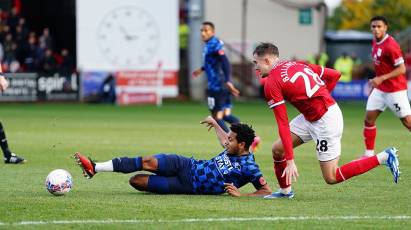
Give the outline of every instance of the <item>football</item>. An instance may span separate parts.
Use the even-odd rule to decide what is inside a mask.
[[[69,172],[63,169],[58,169],[51,171],[48,175],[46,179],[45,184],[47,191],[56,196],[60,196],[65,194],[69,192],[73,186],[72,177]]]

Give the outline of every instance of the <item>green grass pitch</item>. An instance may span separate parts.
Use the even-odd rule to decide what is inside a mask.
[[[81,229],[97,228],[102,229],[268,229],[365,229],[408,229],[411,222],[411,135],[390,111],[383,113],[378,120],[377,151],[393,145],[399,149],[401,176],[399,184],[395,185],[389,172],[385,167],[379,167],[369,173],[357,177],[338,185],[327,185],[322,178],[313,141],[295,149],[296,161],[300,176],[293,186],[297,196],[292,200],[266,200],[246,197],[234,198],[226,195],[216,196],[188,195],[160,195],[138,192],[128,185],[128,178],[133,174],[100,173],[90,180],[83,177],[80,169],[74,162],[72,155],[77,150],[99,161],[103,161],[119,156],[149,155],[161,152],[177,153],[201,159],[210,159],[222,150],[214,134],[198,123],[209,114],[205,104],[199,103],[182,103],[166,102],[163,107],[147,106],[122,107],[103,105],[65,104],[1,104],[0,109],[0,118],[5,128],[11,149],[29,160],[25,165],[10,165],[0,164],[0,228]],[[277,127],[272,114],[263,101],[253,102],[236,102],[234,112],[244,122],[251,124],[262,138],[262,145],[256,155],[256,159],[272,189],[277,188],[272,168],[271,143],[278,138]],[[360,156],[364,150],[362,134],[365,103],[340,103],[344,116],[344,131],[340,164],[348,162]],[[61,197],[55,197],[45,191],[44,180],[48,173],[57,168],[67,169],[73,176],[74,186],[71,192]],[[253,192],[253,186],[247,185],[240,190],[243,192]],[[288,105],[289,117],[293,117],[298,113]]]

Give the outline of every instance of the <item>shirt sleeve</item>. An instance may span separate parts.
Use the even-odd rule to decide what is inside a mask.
[[[225,82],[229,82],[231,79],[230,80],[231,72],[231,67],[228,59],[224,52],[224,50],[222,50],[217,53],[219,60],[221,64],[222,72],[223,70],[224,78]]]
[[[282,88],[279,81],[272,81],[271,79],[267,79],[264,86],[264,90],[266,99],[269,107],[273,110],[275,118],[277,122],[278,129],[279,135],[284,147],[285,155],[286,160],[293,160],[293,154],[291,134],[289,125],[288,121],[288,117],[286,109],[285,102],[281,89]]]
[[[289,125],[288,117],[285,104],[281,104],[281,105],[274,107],[273,110],[274,115],[277,122],[279,135],[283,145],[285,158],[287,160],[293,160],[293,147],[292,142],[291,133]]]
[[[271,109],[281,104],[284,104],[285,102],[282,93],[281,87],[281,83],[277,81],[270,79],[266,78],[264,82],[264,92],[266,100],[268,105]]]
[[[392,46],[387,46],[389,47],[389,51],[388,54],[391,61],[395,67],[396,67],[404,63],[404,58],[403,60],[402,52],[398,44],[394,42],[393,41]]]
[[[252,183],[253,185],[257,190],[267,184],[267,183],[257,164],[254,161],[253,164],[248,165],[248,167],[246,167],[246,171],[245,174],[248,179],[248,182]]]

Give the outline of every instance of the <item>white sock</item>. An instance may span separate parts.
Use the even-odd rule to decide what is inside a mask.
[[[388,157],[388,153],[384,151],[382,152],[381,152],[377,154],[377,158],[381,166],[381,164],[386,164]]]
[[[286,188],[280,188],[279,191],[284,194],[289,194],[291,191],[291,186],[290,186]]]
[[[109,161],[100,163],[96,163],[95,167],[95,171],[98,172],[113,172],[113,165],[112,160]]]
[[[366,149],[364,155],[364,156],[369,157],[374,155],[374,150],[370,150]]]

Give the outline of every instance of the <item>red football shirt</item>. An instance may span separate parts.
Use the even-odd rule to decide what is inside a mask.
[[[327,112],[328,107],[336,103],[331,96],[329,90],[326,85],[321,79],[323,74],[333,76],[334,81],[330,81],[331,86],[337,81],[340,75],[336,70],[328,71],[324,74],[324,68],[316,66],[311,67],[303,63],[297,62],[282,61],[276,64],[264,82],[264,89],[265,97],[270,108],[272,108],[276,118],[281,139],[284,147],[286,160],[293,160],[292,144],[286,109],[284,104],[286,100],[296,107],[304,116],[307,121],[315,121],[319,119]]]
[[[377,77],[388,73],[394,70],[399,65],[404,63],[404,61],[401,50],[397,42],[390,35],[386,34],[386,35],[379,43],[373,40],[372,47],[372,56],[375,69]],[[376,88],[384,92],[394,92],[408,89],[407,88],[407,82],[406,78],[404,74],[403,74],[384,81]]]
[[[314,70],[304,63],[296,62],[282,61],[273,68],[266,80],[264,87],[265,96],[270,108],[272,108],[287,101],[296,107],[299,112],[301,112],[308,121],[315,121],[321,118],[323,114],[327,111],[329,106],[333,105],[335,102],[318,74]]]

